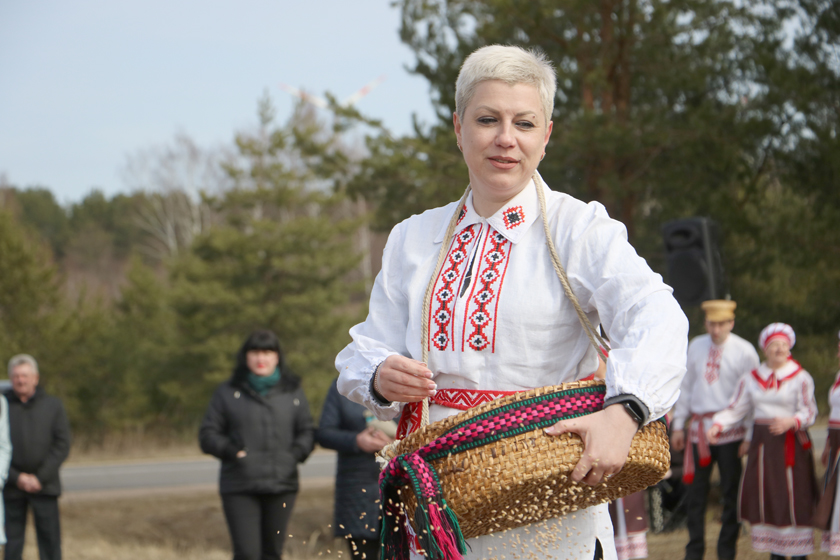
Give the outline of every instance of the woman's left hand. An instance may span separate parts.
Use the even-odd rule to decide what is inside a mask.
[[[618,473],[624,465],[628,456],[633,437],[638,429],[638,424],[621,405],[611,405],[604,410],[575,419],[561,421],[545,430],[548,435],[558,435],[569,432],[578,434],[583,441],[584,449],[581,459],[572,471],[571,478],[576,482],[582,481],[592,486],[604,481],[605,477]]]
[[[797,425],[796,419],[793,417],[775,417],[769,426],[769,430],[772,435],[780,435],[791,429],[795,429]]]

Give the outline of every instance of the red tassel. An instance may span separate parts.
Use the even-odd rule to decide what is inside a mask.
[[[444,516],[439,504],[435,502],[429,503],[429,517],[433,538],[437,541],[437,545],[446,560],[462,560],[463,557],[458,549],[454,533],[449,528],[449,522]]]
[[[793,467],[795,464],[795,432],[792,430],[788,430],[785,435],[785,461],[786,467]]]
[[[694,470],[693,451],[691,442],[687,440],[684,450],[683,471],[683,475],[682,479],[685,484],[692,484],[694,477]]]

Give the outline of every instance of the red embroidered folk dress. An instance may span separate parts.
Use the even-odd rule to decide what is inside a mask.
[[[814,551],[814,541],[811,523],[817,492],[810,441],[806,429],[815,422],[817,412],[813,378],[793,359],[775,371],[763,364],[741,380],[728,408],[714,415],[712,422],[726,430],[753,412],[754,425],[746,468],[742,479],[739,496],[739,514],[741,519],[750,523],[753,550],[788,556],[808,555]],[[770,435],[769,427],[773,420],[780,417],[795,417],[798,427],[780,435]]]
[[[449,400],[446,406],[433,403],[429,412],[433,422],[455,413],[490,392],[520,391],[580,379],[597,370],[597,358],[551,263],[533,182],[490,218],[478,216],[469,196],[439,276],[435,280],[429,312],[429,368],[434,372],[439,394]],[[624,225],[609,218],[600,203],[584,203],[546,188],[547,216],[555,244],[574,291],[593,324],[601,323],[613,345],[606,374],[607,397],[632,393],[647,406],[653,419],[662,416],[674,404],[685,366],[687,322],[669,289],[627,242]],[[381,419],[393,419],[401,413],[402,404],[381,405],[370,393],[369,384],[376,366],[393,353],[421,360],[421,313],[426,290],[456,202],[407,219],[392,230],[383,255],[383,265],[374,285],[367,320],[350,330],[353,341],[336,358],[339,391],[352,400],[365,405]],[[469,558],[501,557],[512,541],[530,546],[521,553],[560,558],[591,558],[596,537],[601,540],[607,558],[615,558],[609,515],[605,504],[562,519],[552,542],[536,542],[535,531],[522,528],[491,537],[470,540]]]

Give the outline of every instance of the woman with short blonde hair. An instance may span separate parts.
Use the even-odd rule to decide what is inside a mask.
[[[419,422],[419,402],[430,397],[429,420],[433,422],[504,394],[583,379],[598,368],[598,357],[573,303],[562,285],[546,244],[551,240],[568,275],[568,289],[576,295],[582,312],[595,324],[601,323],[613,346],[606,372],[606,407],[602,411],[548,428],[551,435],[574,431],[583,438],[587,450],[571,477],[594,486],[623,467],[633,436],[641,424],[663,416],[674,403],[685,368],[687,322],[669,289],[627,242],[625,226],[609,218],[603,206],[548,189],[537,171],[554,128],[551,120],[556,78],[548,60],[541,53],[508,46],[487,46],[467,57],[457,78],[454,132],[469,172],[469,188],[462,200],[406,219],[391,231],[371,296],[368,319],[350,330],[353,341],[337,356],[338,390],[382,419],[400,418],[400,436],[415,430]],[[605,503],[546,523],[543,527],[526,527],[469,540],[468,558],[534,555],[545,558],[616,558],[608,510]],[[412,559],[421,556],[416,542],[411,547]]]

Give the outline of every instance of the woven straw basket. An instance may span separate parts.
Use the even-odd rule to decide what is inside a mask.
[[[670,459],[666,428],[663,422],[654,422],[645,426],[634,437],[627,462],[620,472],[595,487],[571,481],[569,475],[581,457],[583,446],[577,434],[548,435],[539,427],[499,440],[429,461],[437,473],[445,500],[456,516],[465,539],[518,527],[554,517],[631,494],[656,483],[663,478],[669,467]],[[389,458],[416,451],[455,428],[488,413],[492,415],[510,404],[563,391],[584,388],[603,389],[603,381],[579,381],[551,387],[543,387],[501,398],[431,424],[409,435],[387,453]],[[416,496],[406,486],[399,492],[409,520],[415,520]]]

